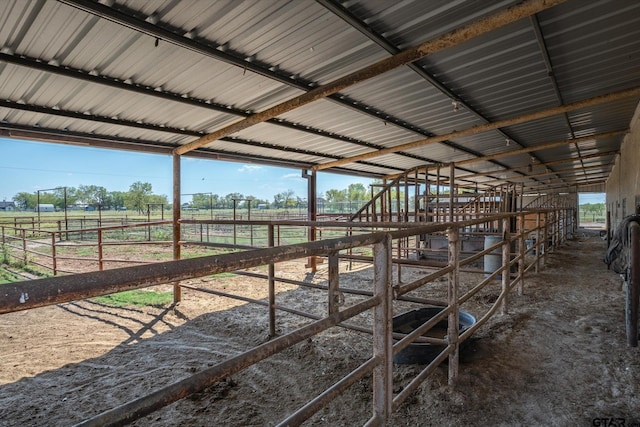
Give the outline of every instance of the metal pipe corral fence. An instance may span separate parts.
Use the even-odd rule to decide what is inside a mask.
[[[345,326],[371,334],[373,352],[368,359],[282,421],[281,425],[297,425],[310,417],[328,403],[344,394],[352,385],[372,372],[373,415],[369,423],[386,423],[391,415],[443,361],[448,360],[448,375],[450,384],[456,383],[460,345],[499,310],[507,312],[510,291],[519,284],[519,293],[524,286],[524,276],[533,265],[538,270],[548,252],[565,240],[570,229],[566,224],[571,215],[548,209],[528,212],[496,214],[488,217],[446,223],[408,222],[271,221],[181,220],[183,231],[194,224],[196,233],[194,241],[182,240],[181,245],[209,243],[210,231],[219,226],[238,231],[243,227],[258,234],[249,236],[254,245],[228,246],[236,252],[157,262],[149,265],[140,265],[4,284],[0,293],[0,314],[67,302],[128,290],[164,284],[226,272],[240,271],[261,266],[271,266],[264,280],[270,291],[269,303],[255,302],[269,308],[271,340],[177,382],[162,387],[149,394],[122,404],[78,424],[84,426],[123,425],[147,415],[173,402],[205,389],[214,383],[330,328]],[[326,315],[300,328],[276,337],[274,325],[278,310],[296,312],[276,304],[271,291],[278,278],[274,267],[279,262],[325,256],[329,261],[328,283],[308,292],[327,292]],[[51,247],[54,273],[65,256],[60,254],[60,235],[67,233],[82,233],[82,239],[95,234],[95,244],[82,240],[83,244],[94,245],[99,251],[93,260],[101,268],[112,259],[104,257],[103,248],[125,244],[104,238],[107,233],[167,226],[170,222],[161,221],[127,225],[118,225],[77,230],[38,230],[29,222],[30,228],[18,228],[15,224],[2,226],[2,244],[13,252],[23,248],[24,254],[37,255],[29,246],[36,241]],[[407,266],[429,269],[423,277],[406,284],[392,278],[393,265],[402,263],[401,257],[393,258],[394,242],[415,238],[430,233],[444,233],[447,241],[447,262],[443,265],[432,267],[407,260]],[[394,396],[393,389],[393,355],[417,340],[445,344],[441,353]],[[339,285],[338,265],[340,257],[357,249],[366,252],[373,269],[373,284],[370,292],[354,292],[348,304],[339,298],[344,291]],[[443,312],[393,344],[392,309],[399,302],[423,305],[438,302],[443,304]],[[488,286],[496,286],[500,289],[498,297],[471,328],[459,334],[457,323],[460,307],[478,292]],[[463,257],[460,240],[468,231],[488,222],[504,224],[501,240],[475,254]],[[460,273],[462,265],[466,267],[497,248],[502,254],[500,264],[484,278],[485,269],[478,270],[478,283],[465,293],[460,290]],[[333,238],[275,246],[284,228],[307,230],[312,227]],[[448,291],[447,301],[429,301],[407,295],[444,277]],[[426,338],[421,336],[443,318],[449,318],[449,330],[445,339]],[[371,311],[369,325],[350,325],[345,321]],[[512,218],[516,218],[520,228],[510,233],[507,226]],[[535,218],[535,226],[526,227],[526,215]],[[535,256],[528,269],[524,267],[525,257]],[[255,248],[255,243],[262,241],[264,235],[265,247]],[[253,301],[229,293],[222,296]],[[524,243],[535,235],[536,242],[528,246]],[[147,242],[125,242],[133,244],[151,244]],[[184,287],[192,291],[199,291],[193,286]]]

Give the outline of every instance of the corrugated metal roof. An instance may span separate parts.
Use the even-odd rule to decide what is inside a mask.
[[[0,130],[22,132],[44,139],[85,138],[86,143],[145,151],[174,148],[368,66],[406,49],[519,3],[515,0],[491,2],[472,0],[439,1],[341,0],[296,1],[115,0],[106,2],[87,0],[4,0],[0,20]],[[521,175],[536,174],[541,166],[556,171],[575,169],[550,176],[552,181],[573,185],[577,180],[600,180],[608,174],[608,156],[584,158],[589,155],[618,151],[624,134],[540,150],[543,144],[627,129],[640,97],[633,96],[536,120],[405,149],[403,145],[627,89],[640,88],[640,35],[640,2],[630,0],[569,1],[403,66],[342,89],[338,94],[288,111],[267,122],[252,126],[189,153],[204,157],[223,155],[231,159],[311,168],[347,158],[335,171],[380,177],[426,164],[468,162],[457,170],[461,174],[481,173],[470,179],[488,185],[506,177],[522,183]],[[525,148],[531,152],[508,156],[511,151]]]

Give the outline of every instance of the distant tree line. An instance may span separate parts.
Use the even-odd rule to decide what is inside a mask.
[[[592,221],[596,221],[596,217],[602,217],[605,211],[606,211],[604,203],[588,203],[580,205],[580,209],[585,217],[588,215],[592,215]]]
[[[148,204],[168,204],[167,196],[154,194],[150,183],[138,181],[132,184],[127,192],[115,191],[108,191],[105,187],[92,185],[81,185],[77,187],[62,187],[49,191],[40,193],[38,202],[38,192],[31,193],[21,192],[14,196],[13,200],[18,208],[25,210],[34,210],[38,204],[52,204],[56,210],[65,210],[65,190],[66,192],[66,208],[81,207],[90,207],[94,209],[111,210],[119,210],[124,209],[136,211],[142,213],[146,212]]]
[[[127,192],[115,191],[108,191],[105,187],[93,185],[81,185],[77,187],[66,187],[66,200],[67,208],[77,207],[107,210],[121,210],[125,209],[145,214],[149,204],[170,206],[167,196],[154,194],[150,183],[138,181],[132,184]],[[235,192],[223,196],[211,193],[199,193],[191,195],[191,201],[182,204],[182,209],[196,209],[200,210],[219,209],[233,209],[235,199],[236,208],[245,209],[250,201],[252,208],[277,209],[306,209],[308,205],[307,199],[299,197],[293,190],[287,190],[275,195],[272,201]],[[356,209],[370,199],[370,194],[362,183],[355,183],[342,190],[332,189],[321,195],[322,203],[321,209],[326,209],[336,212]],[[40,193],[39,204],[53,204],[56,210],[63,210],[65,205],[65,189],[61,187],[57,189]],[[38,193],[21,192],[14,196],[13,200],[18,208],[25,210],[34,210],[38,202]]]

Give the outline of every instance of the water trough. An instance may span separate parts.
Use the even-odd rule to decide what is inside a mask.
[[[433,360],[444,350],[446,346],[427,343],[414,342],[394,356],[394,362],[398,364],[428,364]],[[428,307],[410,311],[399,315],[393,318],[393,332],[407,335],[435,316],[444,309],[441,307]],[[446,337],[448,326],[448,320],[446,317],[433,327],[422,336],[442,339]],[[463,332],[476,323],[475,317],[467,312],[459,311],[459,333]],[[461,348],[465,345],[463,342]]]

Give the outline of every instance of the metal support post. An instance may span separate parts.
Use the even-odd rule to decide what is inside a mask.
[[[449,355],[448,372],[448,381],[449,385],[453,385],[457,382],[459,363],[459,345],[458,341],[459,327],[459,314],[458,299],[459,277],[459,260],[460,248],[459,231],[457,227],[448,228],[448,251],[449,265],[454,267],[452,271],[448,274],[448,304],[451,309],[448,320],[448,328],[447,337],[449,345],[455,348]]]
[[[518,264],[519,268],[519,276],[518,295],[522,296],[524,292],[524,278],[525,266],[526,248],[526,244],[525,240],[527,236],[526,237],[525,230],[525,215],[520,213],[519,218],[520,225],[519,254],[520,260]]]
[[[56,242],[55,233],[51,233],[51,237],[52,257],[52,265],[53,275],[56,276],[57,274],[57,263],[56,246]],[[3,230],[3,244],[4,242],[4,228]]]
[[[630,222],[628,231],[629,235],[629,269],[630,273],[628,279],[627,288],[626,315],[626,322],[627,342],[630,347],[638,347],[638,313],[640,293],[640,225],[636,222]]]
[[[99,271],[101,271],[104,269],[103,254],[103,235],[101,227],[97,232],[98,246],[98,257]]]
[[[181,231],[180,225],[181,211],[180,201],[181,187],[181,159],[179,154],[173,154],[173,204],[172,208],[173,220],[173,259],[178,261],[181,257],[181,249],[180,245]],[[178,281],[173,286],[173,302],[177,303],[181,301],[181,288]]]
[[[275,265],[272,261],[268,266],[268,274],[269,310],[269,338],[272,338],[276,336],[275,303]],[[268,245],[270,248],[274,246],[274,226],[269,224],[268,229]]]
[[[502,293],[505,295],[502,303],[501,310],[502,314],[504,315],[508,314],[509,287],[510,281],[510,243],[509,218],[504,218],[502,221],[503,243],[502,248],[502,264],[503,268],[502,273]]]
[[[373,370],[373,417],[386,425],[392,412],[392,354],[392,288],[391,284],[392,246],[391,236],[387,235],[383,242],[374,244],[374,279],[375,295],[381,297],[381,303],[374,308],[374,335],[373,339],[374,343],[373,356],[382,362]]]
[[[329,253],[328,262],[328,311],[329,315],[337,312],[339,307],[342,303],[342,297],[339,288],[339,256],[338,252]]]

